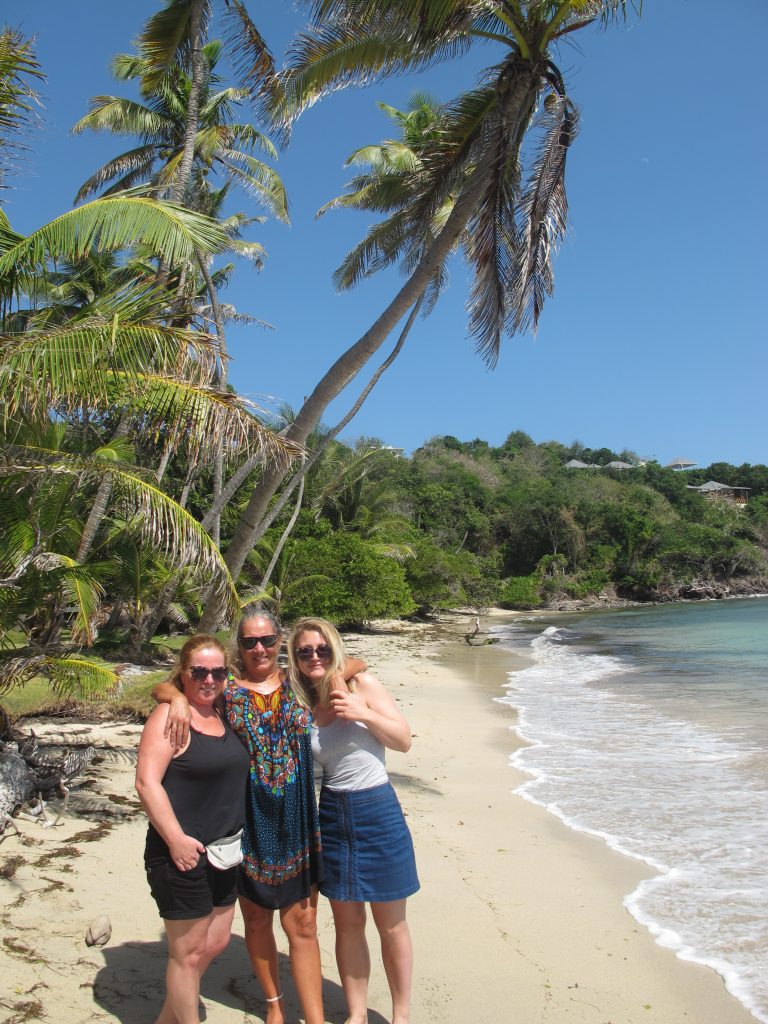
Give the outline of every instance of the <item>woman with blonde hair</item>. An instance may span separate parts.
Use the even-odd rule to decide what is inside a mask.
[[[284,1024],[285,1018],[273,921],[276,910],[288,941],[291,968],[306,1024],[324,1024],[320,954],[316,925],[317,887],[323,868],[310,742],[310,709],[307,701],[278,664],[283,631],[275,613],[267,604],[255,603],[244,608],[236,633],[236,672],[229,677],[222,696],[226,719],[245,747],[251,764],[245,797],[244,860],[240,866],[237,889],[245,927],[246,947],[266,1000],[266,1024]],[[183,741],[188,715],[185,698],[166,681],[153,689],[155,699],[170,705],[165,729],[171,745]],[[350,676],[366,666],[357,660],[340,669]]]
[[[213,636],[197,635],[185,642],[169,681],[187,700],[191,717],[188,740],[175,752],[164,737],[166,709],[156,708],[146,722],[139,746],[135,786],[150,820],[145,847],[145,866],[150,887],[166,929],[168,941],[167,995],[156,1024],[197,1024],[200,980],[211,960],[228,945],[236,901],[238,865],[242,857],[239,834],[243,826],[248,763],[247,752],[227,724],[216,706],[230,672],[224,647]]]
[[[324,866],[320,890],[330,900],[336,931],[336,958],[349,1012],[348,1024],[366,1023],[370,957],[365,937],[366,903],[370,903],[372,916],[380,937],[382,958],[392,997],[392,1024],[408,1023],[413,957],[410,934],[406,918],[406,898],[419,889],[411,836],[385,768],[385,749],[408,751],[411,745],[411,729],[396,704],[375,676],[361,670],[344,686],[339,680],[339,668],[345,664],[345,648],[336,628],[324,619],[304,618],[295,623],[288,641],[289,669],[294,690],[302,693],[312,709],[311,741],[315,762],[323,769],[319,807]]]

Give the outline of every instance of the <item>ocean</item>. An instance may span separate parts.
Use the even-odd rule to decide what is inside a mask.
[[[519,734],[529,743],[512,755],[512,763],[529,777],[516,792],[559,816],[569,826],[601,836],[613,849],[648,863],[658,872],[624,899],[631,914],[679,957],[711,966],[722,975],[730,992],[761,1021],[768,1024],[768,598],[701,602],[525,619],[494,629],[506,645],[534,659],[530,667],[509,673],[504,701],[519,710]]]

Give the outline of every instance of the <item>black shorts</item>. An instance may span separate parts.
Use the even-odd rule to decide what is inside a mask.
[[[203,853],[194,869],[182,872],[166,857],[145,858],[145,867],[152,896],[157,904],[161,918],[168,920],[188,920],[206,917],[217,907],[231,906],[236,902],[238,867],[218,871],[208,865],[207,857]]]

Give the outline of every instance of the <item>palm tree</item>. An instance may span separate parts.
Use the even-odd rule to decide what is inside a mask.
[[[314,26],[296,39],[273,111],[285,128],[308,106],[339,87],[370,82],[375,77],[419,69],[464,53],[474,44],[494,44],[500,52],[477,86],[446,105],[433,141],[413,184],[416,195],[407,213],[409,237],[425,237],[436,213],[452,195],[454,202],[444,224],[390,304],[367,331],[337,359],[306,400],[287,436],[302,444],[331,402],[367,363],[438,272],[451,249],[464,237],[463,252],[475,275],[469,302],[470,330],[489,366],[496,364],[503,335],[536,328],[545,298],[553,289],[552,256],[566,228],[567,205],[564,184],[566,156],[577,130],[578,116],[552,55],[559,41],[603,18],[604,22],[626,12],[627,0],[306,0]],[[278,471],[266,472],[253,494],[227,550],[229,570],[238,573],[281,480]],[[524,157],[539,136],[538,148],[527,178],[523,172]],[[218,613],[211,601],[200,626],[209,629]]]
[[[190,70],[190,85],[186,105],[183,148],[172,187],[172,198],[180,200],[186,197],[192,174],[204,87],[204,40],[214,9],[213,0],[164,0],[164,6],[148,20],[139,39],[139,47],[149,62],[143,84],[145,94],[151,93],[167,75],[173,63]],[[268,97],[274,97],[276,82],[274,63],[270,52],[249,14],[242,0],[223,0],[222,11],[229,27],[228,39],[234,64],[239,72],[242,88],[255,105],[262,105]]]
[[[74,125],[73,132],[77,134],[88,130],[138,137],[142,144],[116,156],[96,171],[79,189],[74,202],[79,202],[102,190],[102,195],[112,195],[141,184],[151,185],[154,190],[170,192],[180,175],[180,166],[184,157],[185,135],[192,90],[191,79],[182,66],[173,62],[158,81],[153,73],[153,66],[144,52],[137,55],[118,55],[112,62],[113,75],[118,81],[137,82],[145,99],[144,103],[110,95],[92,97],[89,112]],[[198,209],[196,198],[199,186],[213,170],[256,196],[277,219],[287,222],[287,200],[279,175],[253,154],[260,151],[275,159],[277,153],[269,138],[249,124],[234,121],[237,109],[247,97],[246,89],[218,88],[220,81],[215,71],[221,52],[221,43],[212,40],[201,49],[203,75],[197,129],[194,139],[193,166],[186,178],[186,204]]]
[[[410,273],[420,261],[442,228],[455,202],[456,189],[447,196],[428,224],[414,229],[411,206],[419,198],[416,184],[440,129],[442,106],[428,94],[417,93],[412,96],[406,112],[383,103],[377,105],[394,123],[398,130],[398,138],[359,148],[347,158],[345,165],[362,169],[347,185],[344,193],[325,204],[318,213],[318,217],[333,209],[352,209],[386,214],[385,218],[367,231],[363,239],[345,258],[333,275],[334,285],[342,291],[398,261],[404,273]],[[442,264],[435,276],[424,288],[422,314],[428,313],[433,307],[446,283],[445,268]]]
[[[0,285],[6,313],[0,326],[0,484],[9,545],[0,554],[0,640],[8,628],[21,628],[28,641],[22,651],[6,652],[0,667],[0,689],[39,673],[68,686],[79,678],[95,681],[112,676],[73,657],[80,644],[92,642],[91,620],[102,595],[98,562],[83,565],[94,538],[77,513],[90,486],[106,482],[113,505],[129,516],[136,538],[164,553],[169,566],[191,566],[206,587],[213,581],[231,608],[236,604],[235,589],[215,545],[193,517],[161,490],[146,471],[125,462],[119,439],[82,451],[77,432],[54,444],[45,438],[54,425],[78,424],[97,434],[118,415],[149,437],[180,428],[193,450],[217,436],[221,444],[248,452],[260,447],[284,458],[286,445],[263,428],[248,404],[216,387],[217,352],[208,334],[163,323],[168,302],[162,288],[117,266],[111,289],[108,254],[118,245],[145,238],[151,248],[188,259],[229,243],[228,235],[203,215],[152,200],[116,197],[89,203],[25,238],[15,233],[0,213]],[[75,607],[71,645],[54,646],[64,608]],[[72,287],[48,266],[52,255],[76,269]],[[56,507],[68,513],[62,519],[51,518]],[[92,245],[90,260],[81,247]]]

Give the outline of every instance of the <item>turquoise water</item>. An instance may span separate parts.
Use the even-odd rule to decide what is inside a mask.
[[[768,599],[682,604],[522,621],[499,629],[508,645],[533,657],[532,667],[509,674],[505,701],[519,709],[519,732],[530,743],[511,756],[514,764],[529,776],[518,792],[563,818],[570,826],[601,835],[613,848],[651,864],[658,872],[625,898],[629,911],[680,957],[711,965],[722,974],[730,991],[762,1021],[768,1023],[768,643]]]

